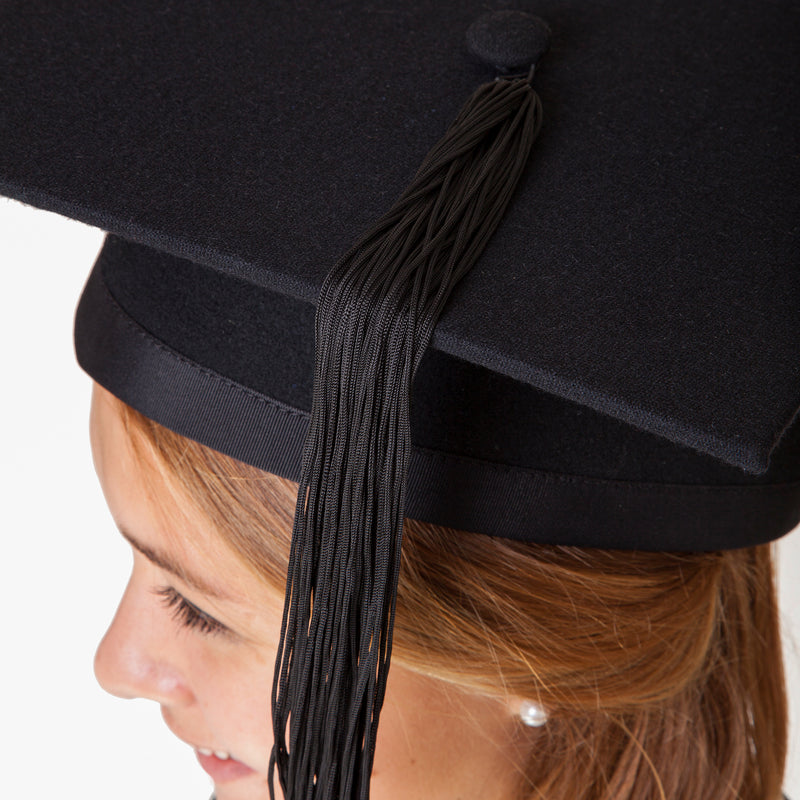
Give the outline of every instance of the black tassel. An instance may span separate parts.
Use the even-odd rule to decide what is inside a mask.
[[[541,125],[541,104],[531,85],[531,76],[497,79],[478,88],[440,142],[429,153],[411,184],[387,214],[341,259],[324,281],[316,317],[316,361],[313,405],[295,518],[281,638],[272,697],[275,744],[270,765],[269,792],[274,799],[274,765],[287,800],[367,800],[379,717],[388,676],[403,525],[406,479],[411,445],[409,409],[413,377],[451,290],[477,260],[503,215]]]

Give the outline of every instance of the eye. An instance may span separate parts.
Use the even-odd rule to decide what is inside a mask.
[[[191,603],[172,587],[166,586],[158,588],[154,591],[162,600],[165,606],[173,610],[173,616],[184,627],[196,630],[202,634],[209,635],[228,633],[230,629]]]

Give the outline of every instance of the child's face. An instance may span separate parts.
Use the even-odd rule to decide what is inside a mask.
[[[122,420],[103,389],[95,389],[92,406],[91,437],[96,470],[115,523],[133,548],[133,571],[114,618],[96,653],[95,671],[102,688],[122,698],[145,697],[159,702],[164,720],[173,733],[196,750],[201,765],[212,776],[218,800],[266,800],[269,757],[273,742],[270,708],[273,672],[280,633],[283,593],[256,575],[225,543],[209,521],[165,481],[145,480],[144,466],[134,457]],[[371,796],[376,800],[451,797],[495,797],[510,773],[509,742],[514,730],[512,718],[504,704],[460,692],[394,665],[391,672],[377,745]],[[276,797],[281,796],[276,774]]]

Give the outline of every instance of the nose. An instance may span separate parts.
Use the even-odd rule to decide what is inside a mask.
[[[145,698],[154,700],[165,706],[187,705],[192,703],[194,698],[176,658],[174,632],[168,628],[169,621],[153,592],[138,586],[134,572],[127,586],[113,620],[97,649],[94,662],[94,670],[97,681],[105,691],[122,698]]]

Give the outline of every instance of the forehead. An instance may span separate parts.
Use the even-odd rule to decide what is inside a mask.
[[[134,448],[122,417],[118,401],[101,387],[94,386],[90,419],[90,434],[95,468],[110,511],[118,528],[143,553],[157,554],[162,558],[150,559],[176,565],[187,574],[198,575],[198,584],[205,584],[211,594],[242,602],[264,586],[245,563],[225,542],[222,534],[170,477],[166,470]]]

